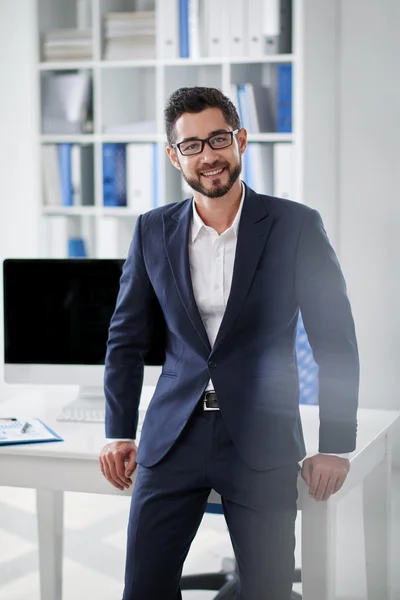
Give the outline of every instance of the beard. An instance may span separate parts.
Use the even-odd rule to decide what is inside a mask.
[[[228,165],[214,164],[204,168],[204,171],[209,171],[224,167],[227,171],[229,176],[227,184],[222,184],[220,179],[216,179],[212,181],[213,187],[209,189],[202,185],[200,179],[200,174],[198,178],[190,177],[181,169],[182,176],[190,187],[195,191],[209,198],[218,198],[227,194],[231,189],[239,177],[242,169],[242,161],[240,156],[239,162],[232,166]]]

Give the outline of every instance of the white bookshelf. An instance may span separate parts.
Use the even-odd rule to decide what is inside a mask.
[[[50,246],[54,219],[58,221],[59,235],[84,232],[92,237],[88,244],[91,256],[126,256],[137,215],[134,210],[124,207],[104,207],[103,199],[102,145],[109,142],[138,143],[157,143],[159,205],[183,199],[180,174],[171,166],[165,152],[166,138],[164,130],[163,113],[166,100],[170,93],[181,86],[202,85],[218,87],[227,95],[231,96],[231,84],[246,81],[265,84],[278,64],[293,64],[293,133],[262,133],[249,135],[249,142],[272,145],[279,142],[291,143],[294,149],[295,179],[295,200],[323,208],[317,204],[323,181],[313,188],[312,168],[305,173],[305,168],[314,164],[319,173],[322,164],[325,173],[335,173],[335,162],[328,150],[335,145],[332,136],[327,140],[328,145],[326,157],[314,151],[308,140],[307,153],[305,144],[308,122],[307,99],[308,85],[324,84],[333,77],[332,73],[314,72],[315,49],[305,43],[308,21],[314,22],[314,12],[322,14],[324,27],[331,28],[330,21],[332,0],[293,0],[292,53],[258,56],[227,56],[190,59],[158,57],[145,60],[103,60],[103,23],[105,15],[110,12],[157,8],[159,0],[150,1],[128,0],[89,0],[91,5],[93,46],[93,56],[91,60],[55,62],[42,61],[38,42],[37,74],[39,93],[41,78],[48,72],[87,70],[91,73],[93,85],[93,132],[85,134],[42,134],[39,114],[38,146],[68,142],[75,144],[89,144],[93,146],[94,166],[94,206],[78,206],[68,207],[44,205],[43,196],[40,208],[42,235],[41,253],[45,256],[55,255]],[[37,0],[38,40],[49,29],[76,27],[75,0]],[[144,121],[155,121],[155,131],[141,134],[125,132],[105,133],[107,126]],[[324,111],[319,110],[317,123],[311,124],[322,136],[326,128]],[[333,42],[328,35],[327,48],[318,48],[318,61],[321,62],[321,53],[331,52]],[[307,198],[307,186],[311,181],[312,197]],[[325,102],[327,115],[332,112]],[[111,235],[116,237],[112,240],[103,238]]]

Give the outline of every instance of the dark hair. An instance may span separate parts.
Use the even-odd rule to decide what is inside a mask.
[[[171,94],[168,100],[164,113],[167,138],[169,144],[174,143],[174,126],[179,117],[186,112],[191,113],[198,113],[208,108],[219,108],[222,112],[226,121],[233,130],[241,127],[240,120],[236,108],[230,99],[222,93],[219,89],[207,87],[182,87]]]

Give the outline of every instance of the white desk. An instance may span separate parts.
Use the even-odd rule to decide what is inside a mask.
[[[41,600],[61,600],[62,591],[63,495],[63,491],[131,495],[132,489],[120,492],[103,478],[98,465],[98,455],[104,443],[104,426],[100,424],[81,424],[57,422],[56,417],[62,405],[71,399],[71,388],[51,387],[31,391],[23,396],[0,404],[0,416],[40,417],[66,440],[60,443],[32,444],[0,447],[0,485],[37,489]],[[399,412],[359,410],[358,448],[351,456],[351,469],[344,487],[327,501],[318,503],[309,497],[307,487],[299,476],[299,506],[302,522],[302,576],[304,600],[335,600],[335,568],[337,503],[356,486],[362,485],[364,492],[364,525],[366,549],[368,596],[369,600],[390,600],[390,534],[391,438]],[[318,407],[301,406],[301,411],[305,440],[309,455],[316,454],[318,443]],[[212,501],[218,501],[218,497],[214,494]],[[384,523],[383,527],[377,527],[376,523]],[[380,494],[373,493],[379,488]]]

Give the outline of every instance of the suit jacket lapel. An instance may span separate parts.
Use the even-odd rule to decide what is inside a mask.
[[[192,200],[188,200],[179,205],[178,209],[170,216],[164,215],[164,233],[165,247],[169,262],[177,288],[184,307],[191,322],[198,335],[209,353],[211,349],[207,334],[194,297],[189,261],[189,253],[188,246],[190,227],[192,219]]]
[[[226,309],[214,346],[214,350],[220,345],[233,326],[247,295],[257,267],[259,260],[264,249],[272,226],[272,218],[266,211],[258,195],[252,190],[246,186],[246,193],[239,226],[237,244],[231,290]]]

